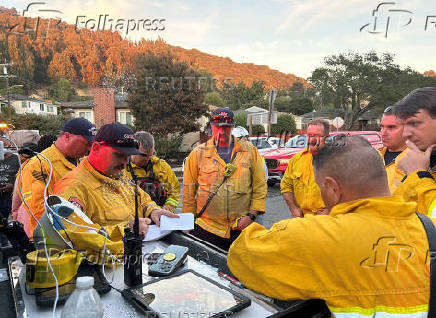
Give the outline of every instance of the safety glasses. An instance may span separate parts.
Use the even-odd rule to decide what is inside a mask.
[[[234,125],[234,122],[232,117],[218,115],[211,117],[211,124],[214,125]]]

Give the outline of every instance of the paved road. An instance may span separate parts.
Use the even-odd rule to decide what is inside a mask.
[[[264,216],[263,224],[266,228],[270,228],[272,225],[278,221],[289,218],[291,217],[289,209],[282,196],[280,192],[280,184],[276,184],[273,186],[268,187],[268,193],[266,201],[266,212]]]

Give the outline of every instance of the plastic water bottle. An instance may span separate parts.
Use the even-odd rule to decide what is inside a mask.
[[[78,277],[76,281],[76,288],[67,300],[61,314],[61,318],[103,318],[103,309],[99,295],[93,287],[94,283],[94,277],[85,276],[87,277]]]

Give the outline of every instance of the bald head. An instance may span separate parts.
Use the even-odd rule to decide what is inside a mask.
[[[338,135],[330,142],[314,157],[313,162],[316,180],[322,192],[324,200],[328,208],[327,200],[332,205],[343,202],[370,197],[390,195],[387,180],[386,171],[381,156],[371,145],[367,140],[359,136],[354,136]],[[324,199],[324,195],[331,196]]]

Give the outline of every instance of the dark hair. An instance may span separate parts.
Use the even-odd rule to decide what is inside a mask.
[[[309,122],[308,127],[312,125],[316,125],[323,126],[324,135],[327,136],[329,135],[330,125],[328,121],[321,119],[316,119]]]
[[[57,139],[58,138],[54,135],[43,135],[39,140],[37,146],[37,152],[41,152],[52,145]]]
[[[425,87],[416,89],[411,92],[401,100],[394,104],[394,111],[396,115],[400,118],[404,119],[413,116],[421,110],[424,109],[429,113],[432,118],[436,118],[436,87]]]
[[[362,137],[357,135],[353,136],[348,136],[345,134],[340,134],[333,136],[329,142],[313,156],[313,166],[318,170],[322,168],[326,163],[335,159],[335,157],[354,150],[351,148],[355,148],[356,144],[362,146],[372,148],[372,147],[369,141]]]

